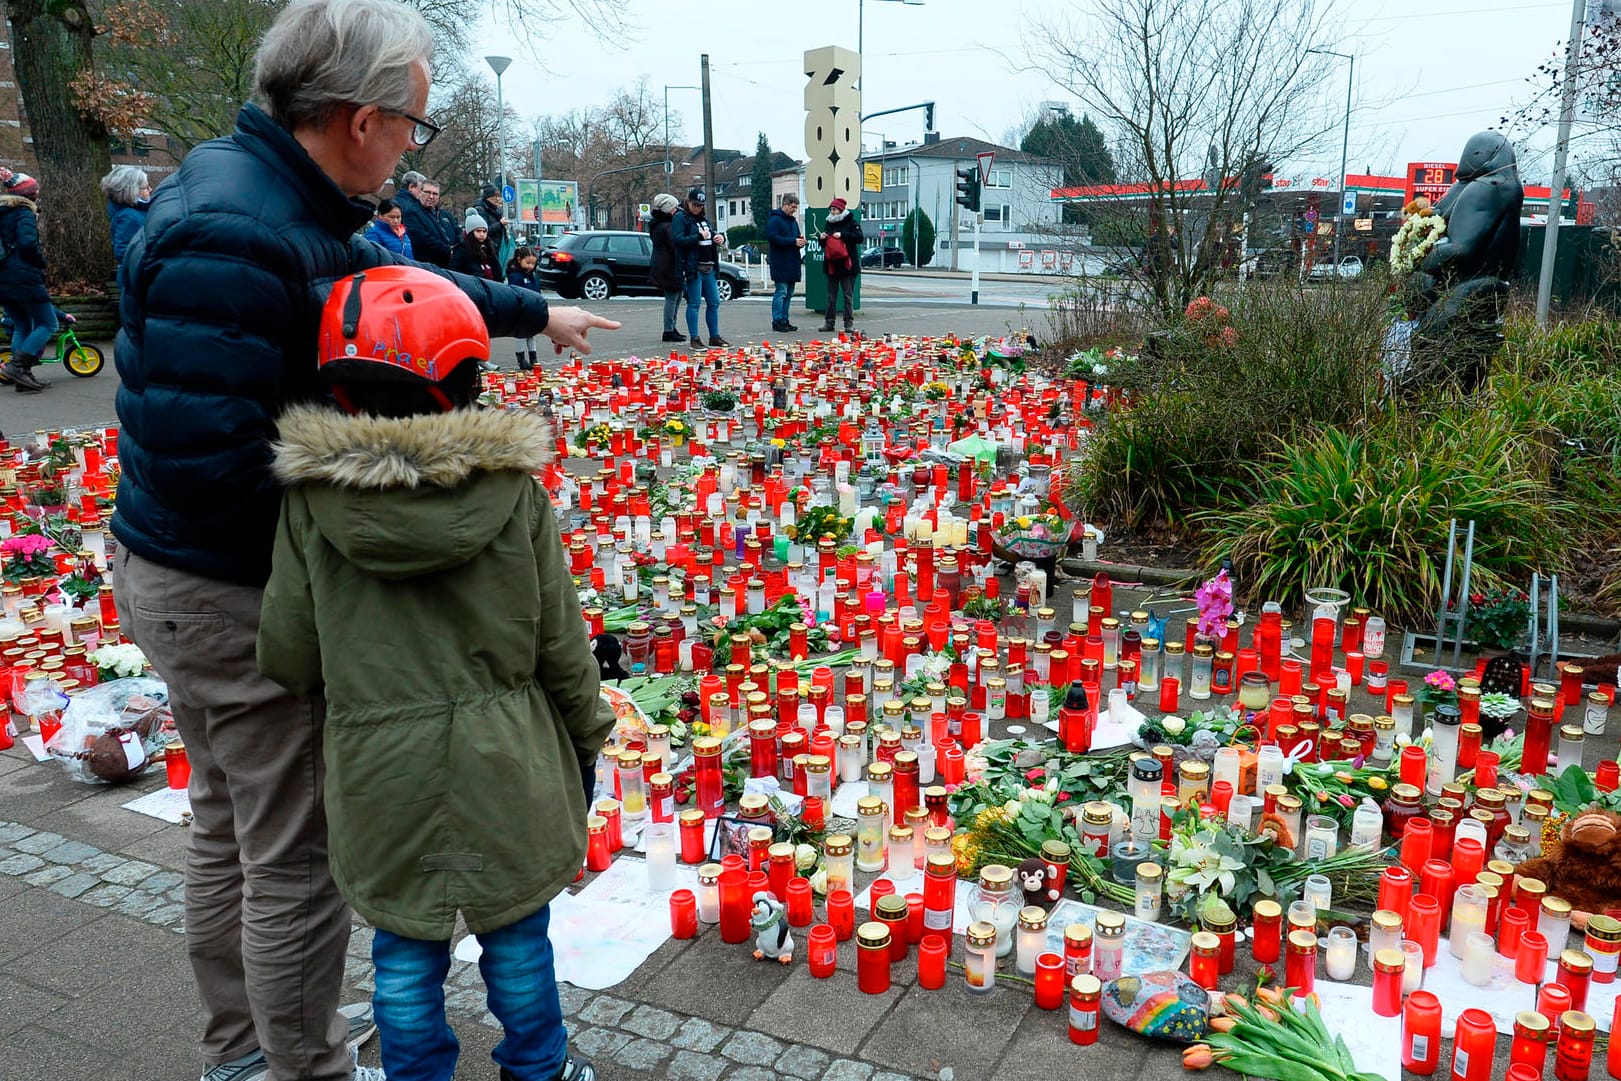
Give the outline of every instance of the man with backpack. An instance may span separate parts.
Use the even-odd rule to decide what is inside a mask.
[[[857,253],[864,238],[859,224],[842,197],[836,197],[829,203],[829,213],[820,236],[823,250],[823,268],[827,278],[828,307],[821,332],[832,333],[842,293],[843,326],[846,331],[854,331],[853,307],[859,264]]]

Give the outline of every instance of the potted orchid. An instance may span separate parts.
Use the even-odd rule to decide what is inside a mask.
[[[1227,570],[1223,568],[1211,579],[1206,581],[1196,592],[1195,599],[1198,611],[1197,640],[1214,644],[1221,639],[1226,630],[1228,620],[1234,612],[1232,583]]]

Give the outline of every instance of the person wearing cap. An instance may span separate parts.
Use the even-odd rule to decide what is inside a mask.
[[[484,217],[476,207],[469,207],[464,216],[462,241],[451,253],[450,270],[493,281],[501,281],[498,258]]]
[[[368,1016],[338,1012],[353,917],[331,875],[323,785],[326,706],[318,695],[291,692],[261,674],[254,651],[283,491],[271,467],[278,417],[294,405],[321,400],[328,393],[316,368],[321,314],[334,282],[358,271],[402,264],[401,257],[353,234],[373,216],[367,198],[395,171],[404,152],[428,146],[438,130],[426,115],[435,39],[419,11],[395,0],[293,0],[281,9],[256,51],[253,102],[242,107],[231,135],[197,145],[153,195],[141,232],[132,239],[120,267],[120,327],[116,349],[120,476],[112,527],[117,539],[118,620],[167,684],[170,708],[192,765],[183,940],[202,1003],[199,1045],[206,1081],[380,1081],[381,1070],[357,1065],[349,1044],[375,1030]],[[589,352],[587,331],[619,324],[499,283],[426,267],[470,298],[491,335],[544,334],[559,348]],[[386,352],[393,343],[377,341],[367,351]],[[376,1009],[386,1008],[380,981]]]
[[[783,198],[779,207],[773,210],[766,223],[769,270],[775,287],[772,302],[772,331],[792,332],[798,330],[789,320],[789,310],[794,288],[801,276],[801,250],[807,245],[797,218],[800,201],[796,194],[788,193]]]
[[[487,238],[499,261],[502,257],[508,234],[508,220],[505,216],[505,204],[496,185],[489,183],[482,185],[480,202],[473,209],[483,218],[487,231]]]
[[[703,341],[698,335],[698,307],[701,296],[704,306],[710,347],[722,347],[728,344],[719,334],[719,299],[717,277],[718,256],[717,249],[725,244],[725,234],[715,232],[706,218],[706,195],[700,187],[690,190],[684,207],[676,213],[672,225],[672,238],[679,260],[687,306],[686,319],[690,343],[693,348],[702,347]]]
[[[837,196],[829,203],[829,213],[820,236],[824,252],[823,269],[827,277],[828,295],[828,308],[821,331],[825,333],[834,331],[835,318],[842,298],[843,326],[846,331],[854,331],[853,302],[859,268],[859,252],[863,237],[859,223],[847,208],[846,200]],[[840,249],[836,255],[829,252],[830,242],[835,238],[839,239],[834,249]]]
[[[41,392],[51,384],[36,377],[32,372],[59,325],[44,276],[46,261],[40,241],[37,217],[38,182],[26,174],[0,169],[0,305],[12,322],[11,357],[0,369],[0,381],[11,383],[18,392]]]
[[[669,193],[659,193],[652,201],[652,222],[650,232],[653,249],[650,276],[653,283],[663,294],[664,300],[662,341],[678,343],[686,340],[676,328],[676,319],[683,292],[683,282],[672,234],[674,217],[680,205],[676,197]]]

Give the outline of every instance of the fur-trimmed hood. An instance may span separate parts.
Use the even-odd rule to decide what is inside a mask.
[[[276,477],[292,490],[288,498],[306,501],[317,529],[348,561],[379,577],[401,579],[458,567],[481,553],[507,526],[522,498],[537,486],[531,475],[554,461],[555,451],[551,425],[533,414],[474,409],[403,419],[349,416],[330,408],[306,406],[292,409],[279,420],[280,438],[274,445]]]
[[[278,421],[280,437],[274,446],[276,476],[285,485],[314,483],[361,489],[456,487],[476,471],[536,473],[555,459],[555,443],[550,423],[532,414],[476,409],[400,419],[348,415],[327,407],[301,406],[288,411]]]
[[[35,201],[19,195],[9,194],[0,194],[0,209],[23,207],[37,212],[37,205]]]

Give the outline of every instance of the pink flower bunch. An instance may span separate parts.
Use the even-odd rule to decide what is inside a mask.
[[[1190,321],[1198,322],[1207,319],[1212,319],[1218,323],[1225,323],[1230,317],[1230,311],[1225,307],[1216,303],[1209,296],[1200,296],[1191,301],[1185,309],[1184,316]]]
[[[0,543],[0,551],[7,556],[29,559],[49,550],[53,543],[47,538],[39,534],[24,534],[11,537]]]
[[[1340,793],[1336,798],[1341,805],[1347,808],[1353,808],[1356,802],[1349,793]]]
[[[1452,692],[1456,690],[1456,682],[1446,671],[1436,670],[1428,674],[1424,679],[1425,684],[1432,689],[1441,692]]]
[[[1195,599],[1198,609],[1198,633],[1207,637],[1218,638],[1224,634],[1227,621],[1233,611],[1233,597],[1232,584],[1225,568],[1213,578],[1207,581],[1197,590]]]
[[[808,628],[816,626],[815,609],[804,597],[798,597],[797,600],[801,613],[801,622]]]

